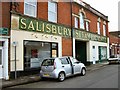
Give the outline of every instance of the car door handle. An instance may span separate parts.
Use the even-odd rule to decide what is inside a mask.
[[[75,66],[74,64],[73,66]]]
[[[64,67],[63,65],[62,67]]]

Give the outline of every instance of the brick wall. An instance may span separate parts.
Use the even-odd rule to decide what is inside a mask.
[[[58,23],[63,24],[69,26],[71,26],[71,12],[70,3],[66,2],[61,2],[59,3],[58,4]]]
[[[72,39],[64,38],[62,38],[62,56],[72,56]]]
[[[120,42],[120,38],[114,36],[110,34],[109,36],[110,40],[110,43],[120,43],[119,40]]]
[[[2,2],[2,27],[10,28],[10,3],[8,2]],[[1,27],[1,26],[0,25],[0,27]]]

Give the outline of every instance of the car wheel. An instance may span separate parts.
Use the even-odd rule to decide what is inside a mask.
[[[44,77],[40,77],[42,82],[44,80],[46,79]]]
[[[61,82],[65,80],[65,76],[64,72],[60,72],[62,73],[59,73],[58,80]]]
[[[82,68],[81,73],[81,74],[83,77],[86,73],[86,69],[84,68]]]

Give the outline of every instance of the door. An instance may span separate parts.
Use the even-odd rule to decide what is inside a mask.
[[[86,46],[86,42],[78,41],[76,41],[75,45],[76,51],[75,49],[76,53],[76,59],[80,61],[86,65],[87,63],[87,57]]]
[[[67,76],[71,75],[72,74],[72,70],[71,65],[68,59],[66,58],[60,58],[62,66],[62,67],[65,71]]]
[[[0,47],[0,79],[3,78],[3,49],[4,48]]]
[[[80,73],[81,68],[80,65],[79,61],[75,59],[73,59],[73,64],[74,70],[74,74],[76,74]]]
[[[96,64],[96,50],[95,46],[91,47],[93,48],[92,59],[93,57],[93,64]]]

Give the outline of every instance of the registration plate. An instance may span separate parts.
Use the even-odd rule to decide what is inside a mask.
[[[44,74],[44,76],[51,76],[48,74]]]

